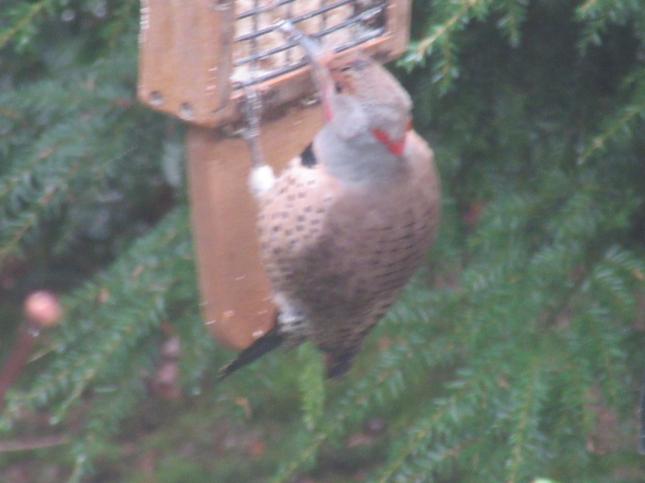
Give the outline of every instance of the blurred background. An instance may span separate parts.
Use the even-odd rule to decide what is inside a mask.
[[[309,346],[270,355],[219,386],[213,386],[216,369],[233,355],[215,343],[201,323],[184,176],[183,125],[139,106],[135,97],[139,3],[132,0],[4,0],[0,9],[0,361],[5,361],[24,327],[23,301],[37,289],[54,293],[65,311],[57,326],[43,331],[19,380],[9,388],[0,416],[0,482],[110,481],[169,482],[535,481],[644,482],[645,458],[637,453],[639,387],[645,368],[645,11],[637,0],[443,0],[414,2],[413,41],[406,56],[391,66],[415,99],[415,127],[433,146],[443,182],[443,218],[439,239],[420,272],[388,317],[370,337],[352,372],[340,382],[324,382],[319,353]]]

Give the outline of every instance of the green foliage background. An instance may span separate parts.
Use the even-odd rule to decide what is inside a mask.
[[[49,449],[0,453],[0,479],[7,482],[12,468],[27,466],[29,481],[289,481],[307,477],[317,481],[530,481],[540,476],[559,481],[644,481],[645,467],[636,450],[638,388],[645,365],[645,164],[645,10],[637,0],[442,0],[414,2],[413,43],[397,70],[415,100],[415,126],[433,145],[444,185],[444,216],[440,237],[419,276],[369,341],[354,370],[341,383],[322,382],[319,355],[310,347],[269,356],[222,386],[212,386],[214,370],[231,355],[213,343],[201,326],[183,178],[182,125],[139,107],[135,99],[138,2],[130,0],[4,0],[0,18],[0,357],[10,350],[25,294],[42,287],[58,291],[67,310],[63,324],[45,337],[19,384],[11,391],[0,419],[1,442],[43,435],[66,435],[65,443]],[[148,384],[162,360],[160,348],[170,332],[181,337],[181,400],[166,402]]]

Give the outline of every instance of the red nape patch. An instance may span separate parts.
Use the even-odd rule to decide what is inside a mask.
[[[327,87],[323,93],[322,100],[322,104],[325,118],[327,122],[331,122],[333,118],[333,114],[331,106],[331,100],[333,95],[332,88]]]
[[[327,122],[331,122],[333,118],[333,115],[330,104],[326,102],[323,105],[324,115]]]
[[[375,138],[380,142],[393,154],[400,157],[403,153],[405,148],[406,135],[397,140],[392,140],[387,133],[380,129],[373,129],[372,132]]]

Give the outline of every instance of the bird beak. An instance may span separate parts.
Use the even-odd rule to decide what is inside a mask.
[[[313,73],[317,86],[321,93],[323,105],[328,113],[327,117],[330,118],[330,108],[331,98],[334,93],[334,81],[329,69],[329,64],[333,60],[334,56],[333,52],[329,51],[322,46],[319,41],[305,34],[294,26],[292,22],[288,20],[283,20],[276,25],[276,29],[285,35],[290,40],[294,42],[304,50],[307,59],[311,65]]]

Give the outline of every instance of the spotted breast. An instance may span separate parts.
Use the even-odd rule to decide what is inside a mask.
[[[339,371],[345,369],[358,350],[365,335],[385,313],[424,258],[435,234],[439,216],[439,186],[432,159],[432,153],[417,135],[411,131],[401,169],[391,178],[375,186],[371,183],[345,183],[326,172],[325,163],[318,162],[312,148],[308,147],[277,179],[272,189],[265,194],[260,203],[259,229],[263,262],[271,283],[279,310],[278,329],[295,343],[309,338],[333,359]],[[426,149],[427,155],[421,157],[417,146]]]

